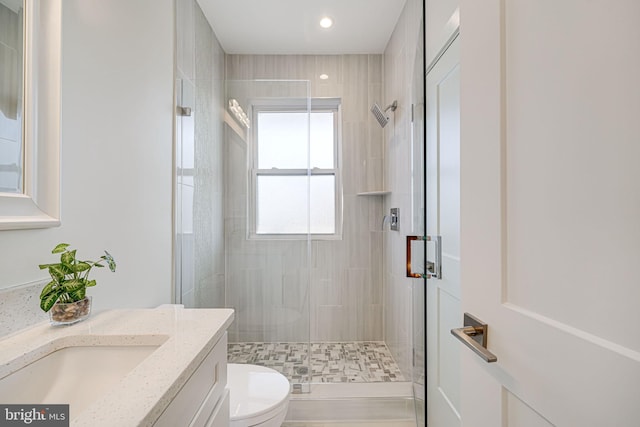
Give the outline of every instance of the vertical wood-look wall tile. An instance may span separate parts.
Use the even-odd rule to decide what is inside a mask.
[[[342,144],[342,175],[344,191],[344,227],[342,240],[312,241],[311,259],[307,261],[306,242],[269,241],[246,241],[246,150],[234,135],[229,135],[228,158],[226,166],[227,198],[227,267],[230,271],[227,282],[228,299],[238,304],[260,304],[259,300],[247,297],[246,289],[234,282],[243,278],[237,274],[252,267],[261,278],[260,297],[263,301],[262,314],[276,329],[266,326],[264,336],[270,338],[292,338],[335,341],[344,340],[383,340],[381,299],[382,277],[382,239],[379,233],[372,233],[372,228],[383,217],[382,202],[354,195],[359,192],[381,188],[384,178],[371,175],[380,171],[383,133],[370,115],[371,97],[382,93],[382,55],[331,55],[323,56],[301,55],[228,55],[226,61],[228,80],[275,79],[308,79],[312,96],[342,98],[343,125]],[[248,91],[249,83],[230,83],[236,93],[245,100],[250,96],[280,94],[286,84],[256,85]],[[302,308],[311,323],[298,319],[297,328],[286,322],[277,323],[277,311],[284,308],[295,309],[295,305]],[[248,317],[236,317],[237,331],[229,340],[257,336],[256,332],[251,330]],[[281,254],[282,270],[259,261],[268,254]],[[297,84],[288,96],[299,96],[303,86]],[[325,73],[330,77],[320,81],[319,75]],[[280,291],[280,301],[274,297]],[[269,301],[269,307],[264,306],[264,300]]]

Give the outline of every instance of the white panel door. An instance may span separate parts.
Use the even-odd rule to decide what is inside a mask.
[[[459,371],[460,347],[449,331],[457,326],[461,316],[460,287],[460,157],[459,149],[460,139],[460,88],[459,43],[456,39],[426,76],[426,171],[427,177],[426,192],[427,234],[442,236],[442,279],[427,279],[427,425],[435,427],[452,427],[460,425],[460,408]],[[434,246],[428,242],[427,258],[431,261],[435,260]]]
[[[497,355],[497,363],[487,364],[461,344],[461,425],[472,427],[518,427],[541,426],[592,427],[635,427],[640,425],[640,334],[634,329],[640,322],[640,276],[638,272],[640,248],[640,2],[636,0],[462,0],[461,11],[461,253],[462,308],[489,324],[488,349]]]

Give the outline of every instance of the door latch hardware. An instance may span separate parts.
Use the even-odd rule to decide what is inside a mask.
[[[497,356],[486,349],[487,343],[488,325],[469,313],[464,313],[464,327],[452,329],[451,333],[458,339],[488,363],[492,363],[497,361]]]

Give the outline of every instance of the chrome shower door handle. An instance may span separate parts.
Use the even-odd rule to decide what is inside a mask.
[[[441,236],[428,236],[406,236],[406,277],[413,278],[431,278],[442,279],[442,240]],[[426,260],[426,273],[413,273],[411,264],[412,258],[412,242],[417,240],[420,241],[435,242],[435,256],[433,262]]]
[[[442,238],[439,234],[435,236],[426,236],[428,241],[433,241],[435,245],[434,252],[434,262],[427,260],[427,270],[433,278],[442,279]]]
[[[464,313],[464,327],[452,329],[451,333],[464,344],[468,347],[489,364],[497,361],[497,357],[486,348],[487,344],[488,325],[469,313]]]

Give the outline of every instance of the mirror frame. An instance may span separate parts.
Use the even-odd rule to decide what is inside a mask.
[[[61,0],[25,0],[24,14],[25,18],[24,32],[25,50],[24,101],[25,109],[23,119],[24,151],[24,190],[22,194],[0,193],[0,230],[46,228],[60,226],[60,200],[61,90]]]

